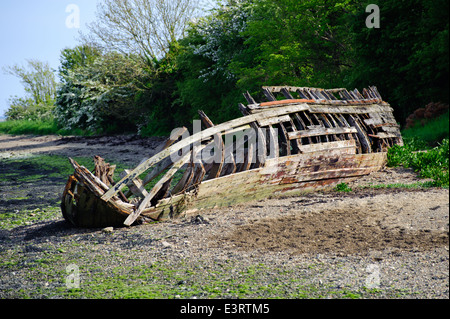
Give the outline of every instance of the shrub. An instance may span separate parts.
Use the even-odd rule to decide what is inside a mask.
[[[418,172],[420,177],[433,179],[433,182],[428,186],[445,187],[449,187],[449,139],[444,139],[438,146],[426,151],[418,151],[417,146],[421,143],[414,139],[412,141],[402,146],[397,145],[388,150],[388,166],[395,167],[400,165],[407,168],[411,168]]]

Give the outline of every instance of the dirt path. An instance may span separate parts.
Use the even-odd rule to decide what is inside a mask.
[[[219,209],[200,211],[199,215],[166,223],[117,229],[104,241],[97,242],[91,247],[92,236],[103,238],[102,230],[76,230],[63,225],[61,218],[0,233],[4,254],[14,253],[22,245],[31,245],[38,250],[44,239],[61,242],[76,235],[85,254],[102,255],[102,249],[130,257],[119,262],[124,266],[138,262],[146,263],[150,260],[168,260],[174,265],[182,260],[214,270],[223,262],[231,259],[237,268],[257,264],[264,264],[273,269],[297,269],[291,280],[301,275],[300,269],[306,269],[312,264],[321,266],[301,277],[304,282],[324,287],[350,287],[361,290],[368,275],[368,266],[375,265],[379,271],[381,292],[375,297],[449,298],[449,283],[448,268],[449,196],[448,189],[363,188],[369,186],[400,183],[411,184],[419,180],[414,172],[402,168],[392,169],[387,168],[348,184],[354,191],[347,193],[332,191],[287,198],[270,199]],[[163,139],[156,138],[144,139],[134,137],[62,138],[54,136],[42,137],[0,136],[0,159],[35,154],[54,154],[68,156],[91,156],[95,154],[122,162],[132,167],[145,158],[152,155],[153,150]],[[4,297],[13,295],[11,274],[1,268]],[[62,191],[63,183],[48,190],[48,193]],[[268,280],[272,273],[263,271],[261,281]],[[206,280],[195,273],[189,279]],[[8,210],[14,209],[13,203],[9,202]],[[23,271],[16,268],[14,277]],[[144,249],[129,249],[135,245]],[[41,185],[27,185],[30,189]],[[31,198],[35,202],[43,199]],[[25,248],[23,254],[30,254]],[[114,257],[108,263],[114,263]],[[405,294],[398,295],[399,290]]]

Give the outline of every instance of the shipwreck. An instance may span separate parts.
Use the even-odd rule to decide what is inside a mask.
[[[241,202],[261,199],[282,195],[294,195],[334,186],[381,169],[386,163],[388,149],[394,145],[402,145],[403,141],[391,107],[387,102],[383,101],[376,87],[372,86],[359,91],[341,88],[333,89],[278,86],[261,88],[268,101],[257,103],[248,92],[244,94],[248,105],[238,104],[243,116],[220,124],[214,124],[203,111],[198,111],[204,128],[190,135],[185,127],[174,130],[169,138],[155,155],[143,161],[132,170],[124,170],[117,184],[112,178],[115,167],[108,164],[99,156],[94,156],[96,171],[92,172],[70,159],[75,171],[69,178],[63,192],[61,206],[63,216],[68,222],[81,227],[129,226],[139,222],[164,220],[191,213],[197,210],[231,205]]]

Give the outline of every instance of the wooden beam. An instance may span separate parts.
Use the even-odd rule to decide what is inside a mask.
[[[356,129],[352,127],[348,128],[344,127],[337,127],[335,128],[320,128],[309,130],[290,132],[288,134],[289,139],[296,139],[306,137],[320,136],[323,135],[340,134],[357,133],[357,129]]]

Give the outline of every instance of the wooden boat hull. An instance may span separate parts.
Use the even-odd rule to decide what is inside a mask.
[[[244,94],[249,105],[238,105],[244,116],[215,126],[203,112],[198,112],[206,129],[186,137],[186,127],[176,130],[155,156],[144,161],[131,171],[125,170],[117,184],[112,179],[113,168],[96,156],[95,175],[71,159],[75,172],[69,179],[63,194],[61,207],[64,218],[74,225],[84,227],[129,226],[137,222],[170,219],[202,209],[227,206],[248,201],[280,196],[288,196],[332,187],[341,182],[346,182],[378,170],[385,165],[389,147],[403,144],[398,125],[395,121],[391,106],[382,100],[374,86],[363,90],[363,95],[356,90],[334,89],[330,90],[292,87],[264,87],[264,93],[270,102],[256,103],[248,93]],[[228,135],[243,131],[231,144],[226,142]],[[205,159],[212,145],[215,149],[213,162]],[[151,189],[145,188],[146,184],[162,175]],[[182,174],[180,181],[174,182],[174,176],[180,170]],[[276,100],[274,93],[282,93],[286,99]],[[138,177],[147,171],[147,176],[142,180]],[[340,100],[334,95],[339,94]]]
[[[354,154],[335,152],[329,152],[325,150],[300,156],[296,155],[268,160],[264,167],[258,168],[205,181],[192,191],[160,200],[155,206],[141,212],[142,220],[165,220],[192,213],[198,210],[224,207],[251,201],[277,197],[298,195],[319,190],[334,188],[338,183],[352,181],[360,176],[369,174],[382,168],[386,162],[386,153]],[[63,195],[62,208],[63,216],[73,224],[82,227],[95,227],[122,226],[126,219],[133,210],[125,207],[120,208],[105,201],[95,194],[74,176],[71,176]]]

